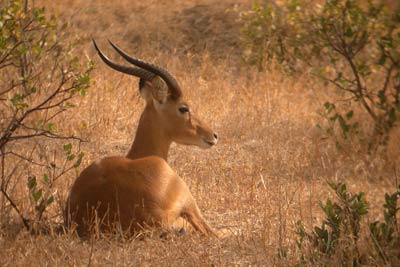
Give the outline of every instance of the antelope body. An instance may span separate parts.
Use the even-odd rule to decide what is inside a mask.
[[[107,157],[93,163],[85,169],[75,181],[69,193],[65,211],[65,222],[67,227],[75,227],[79,235],[83,237],[88,235],[95,229],[100,231],[121,230],[125,233],[132,234],[143,227],[170,227],[177,218],[182,217],[188,221],[195,229],[204,234],[217,236],[216,232],[209,226],[202,216],[198,207],[186,184],[171,168],[167,162],[168,151],[172,142],[209,148],[217,143],[217,135],[200,120],[196,118],[183,98],[181,89],[173,76],[164,69],[153,64],[142,61],[128,55],[110,41],[111,46],[126,60],[133,66],[127,66],[121,65],[110,60],[100,51],[94,41],[95,47],[99,55],[106,64],[117,71],[136,76],[140,78],[139,87],[141,95],[147,103],[140,119],[135,139],[127,157]]]

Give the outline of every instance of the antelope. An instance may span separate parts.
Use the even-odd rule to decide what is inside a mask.
[[[201,234],[219,237],[217,232],[206,222],[186,184],[172,169],[167,162],[168,151],[172,142],[188,145],[193,145],[203,148],[210,148],[217,144],[218,138],[217,134],[204,123],[196,117],[183,97],[182,91],[176,79],[165,69],[154,64],[130,56],[109,40],[109,43],[116,52],[131,65],[121,65],[111,60],[101,52],[93,39],[94,46],[102,61],[114,70],[140,78],[139,83],[139,91],[141,96],[145,101],[145,107],[141,115],[133,143],[126,157],[120,156],[107,157],[94,162],[81,172],[72,185],[67,200],[65,211],[65,224],[67,228],[75,227],[79,236],[84,237],[90,235],[94,227],[101,232],[111,231],[115,227],[131,235],[145,227],[162,227],[171,228],[174,221],[181,217],[188,221]]]

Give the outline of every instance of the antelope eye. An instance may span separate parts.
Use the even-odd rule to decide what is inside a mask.
[[[189,112],[189,108],[185,106],[183,106],[178,109],[180,113],[184,114],[185,113]]]

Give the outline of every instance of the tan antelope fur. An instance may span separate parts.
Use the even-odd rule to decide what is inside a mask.
[[[172,142],[189,145],[195,145],[202,148],[210,148],[217,143],[218,135],[196,117],[183,97],[182,92],[175,78],[163,68],[147,62],[131,57],[110,41],[111,46],[131,65],[127,66],[121,65],[112,61],[104,55],[93,41],[95,47],[102,60],[110,67],[120,72],[139,77],[139,84],[140,94],[146,103],[139,122],[135,138],[131,148],[126,157],[107,157],[96,161],[86,168],[75,181],[70,190],[65,209],[65,223],[68,228],[76,228],[77,233],[84,238],[94,231],[105,232],[117,229],[125,233],[132,234],[145,227],[161,227],[170,228],[179,217],[186,219],[196,230],[206,235],[218,235],[204,219],[195,201],[186,184],[171,168],[167,162],[168,151]]]

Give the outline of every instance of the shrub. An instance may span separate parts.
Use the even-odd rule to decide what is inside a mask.
[[[338,202],[333,202],[328,198],[325,204],[321,203],[320,206],[326,216],[320,228],[316,225],[311,233],[307,233],[301,222],[297,222],[297,233],[300,237],[297,243],[301,249],[305,240],[309,241],[313,250],[309,260],[313,262],[332,260],[332,257],[340,254],[340,262],[342,266],[354,265],[353,263],[359,264],[361,261],[361,256],[357,244],[360,236],[361,222],[362,217],[368,213],[368,204],[366,201],[364,193],[353,194],[347,191],[346,185],[342,183],[335,184],[329,182],[329,186],[335,191]],[[303,255],[303,261],[307,258]]]
[[[304,44],[308,41],[307,26],[304,24],[312,12],[307,6],[313,6],[309,0],[303,0],[295,1],[287,1],[285,5],[279,5],[272,1],[262,1],[262,3],[254,1],[251,9],[240,14],[241,19],[244,23],[242,30],[242,36],[244,52],[244,60],[250,64],[256,65],[260,71],[269,67],[270,61],[275,61],[281,65],[285,71],[291,73],[300,70],[306,64],[308,64],[307,59],[310,51],[305,50]]]
[[[385,204],[383,205],[384,211],[384,222],[376,221],[369,224],[370,234],[374,244],[377,253],[385,265],[398,266],[400,263],[400,221],[398,218],[398,213],[400,209],[400,205],[397,204],[398,199],[400,199],[400,185],[397,189],[397,191],[391,194],[385,194]]]
[[[40,221],[46,209],[54,200],[54,182],[69,171],[77,167],[82,160],[83,154],[74,152],[72,148],[72,143],[79,143],[80,138],[59,131],[56,123],[59,116],[75,107],[71,100],[78,95],[85,95],[86,90],[89,86],[89,74],[93,65],[89,62],[87,66],[82,66],[78,57],[73,56],[71,46],[63,41],[63,37],[54,17],[46,17],[44,8],[39,8],[29,5],[27,1],[16,0],[4,2],[0,10],[0,105],[0,173],[1,183],[0,188],[3,198],[8,204],[2,215],[3,221],[12,209],[18,213],[27,229],[32,229],[31,220]],[[20,178],[26,180],[27,188],[32,205],[30,219],[25,217],[16,197],[21,193],[17,190]],[[60,146],[64,152],[60,153],[49,151],[42,139],[53,140],[59,140],[53,144]]]
[[[368,151],[373,152],[381,145],[386,146],[391,131],[399,120],[400,110],[400,4],[394,12],[379,1],[339,0],[325,0],[322,5],[316,5],[310,1],[292,0],[281,5],[273,4],[269,1],[265,1],[261,4],[255,3],[250,11],[244,13],[242,17],[245,21],[243,32],[246,58],[250,59],[250,63],[257,63],[260,69],[273,59],[292,72],[303,72],[308,64],[311,68],[311,73],[325,82],[340,92],[342,105],[337,105],[336,101],[327,101],[324,106],[325,110],[324,116],[329,120],[329,126],[325,130],[328,135],[340,134],[345,141],[350,133],[361,134],[358,128],[359,123],[352,118],[356,111],[353,107],[358,106],[363,114],[367,115],[373,123],[373,131],[362,135],[368,137]]]
[[[400,209],[396,201],[400,198],[400,185],[393,194],[385,194],[384,215],[384,222],[377,221],[369,224],[365,222],[364,218],[368,211],[368,205],[364,193],[360,192],[356,194],[348,192],[345,184],[341,183],[335,184],[329,182],[329,186],[335,191],[338,201],[334,202],[329,199],[326,200],[325,204],[320,204],[325,216],[321,226],[315,226],[311,232],[306,230],[301,221],[297,222],[297,233],[299,237],[297,244],[301,252],[300,264],[305,264],[309,263],[320,264],[336,262],[343,266],[358,266],[363,264],[367,264],[391,266],[397,266],[400,262],[400,239],[399,222],[397,214]],[[367,242],[373,243],[373,249],[369,251],[360,251],[360,247]],[[362,230],[364,225],[369,230],[369,234]],[[310,251],[310,253],[305,253],[305,251]]]

